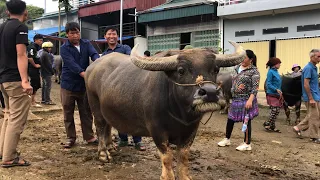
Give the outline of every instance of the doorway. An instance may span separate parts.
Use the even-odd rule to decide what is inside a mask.
[[[184,47],[191,44],[191,32],[189,33],[181,33],[180,44],[180,50],[184,49]]]
[[[269,58],[274,57],[276,57],[276,40],[271,40],[270,43]]]

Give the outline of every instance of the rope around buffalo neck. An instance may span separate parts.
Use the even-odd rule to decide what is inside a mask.
[[[171,80],[175,85],[187,87],[190,86],[200,86],[200,88],[202,84],[206,83],[210,83],[216,85],[217,85],[215,82],[211,81],[204,81],[204,79],[202,75],[199,75],[196,80],[196,83],[192,84],[184,84],[178,83],[174,81]]]
[[[194,84],[181,84],[174,81],[172,81],[175,85],[187,87],[190,86],[200,86],[200,88],[202,84],[206,83],[210,83],[216,85],[218,85],[212,81],[204,81],[204,79],[202,75],[199,75],[196,80],[196,83]],[[172,114],[169,112],[170,115],[175,119],[181,123],[187,126],[189,126],[189,125],[194,123],[195,121],[196,123],[196,120],[189,123],[187,123],[176,117]],[[206,125],[208,123],[212,116],[214,111],[212,111],[210,116],[205,122],[204,124],[200,119],[200,123],[204,125]],[[218,86],[218,89],[220,89],[220,86]]]

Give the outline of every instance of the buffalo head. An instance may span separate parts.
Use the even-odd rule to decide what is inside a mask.
[[[173,84],[173,87],[171,93],[177,102],[179,102],[180,106],[190,111],[197,112],[195,113],[220,110],[221,106],[225,105],[225,100],[222,100],[222,93],[219,89],[219,87],[216,82],[217,75],[220,67],[227,67],[234,66],[241,63],[245,57],[246,54],[244,49],[236,43],[229,41],[235,48],[235,53],[230,55],[218,54],[212,50],[208,49],[198,49],[174,50],[162,52],[152,57],[141,57],[136,53],[137,46],[134,47],[131,53],[131,60],[136,66],[145,70],[154,71],[164,71],[168,77],[168,81]]]

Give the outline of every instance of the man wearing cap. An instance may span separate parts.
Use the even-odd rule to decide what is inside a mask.
[[[42,102],[46,105],[55,105],[51,100],[50,96],[51,88],[51,84],[52,84],[51,80],[54,73],[52,66],[53,58],[53,57],[51,54],[52,49],[53,45],[51,42],[44,42],[42,45],[43,51],[41,54],[40,58],[41,64],[41,68],[42,86],[43,84],[42,93]]]

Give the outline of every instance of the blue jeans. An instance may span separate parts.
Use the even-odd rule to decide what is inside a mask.
[[[42,90],[42,102],[46,103],[51,101],[50,96],[52,82],[51,80],[52,76],[44,76],[46,77],[42,77],[42,81],[43,85]]]
[[[121,141],[128,141],[128,135],[127,134],[119,133],[119,138],[120,136]],[[142,139],[141,136],[132,136],[133,138],[134,143],[140,143]]]

